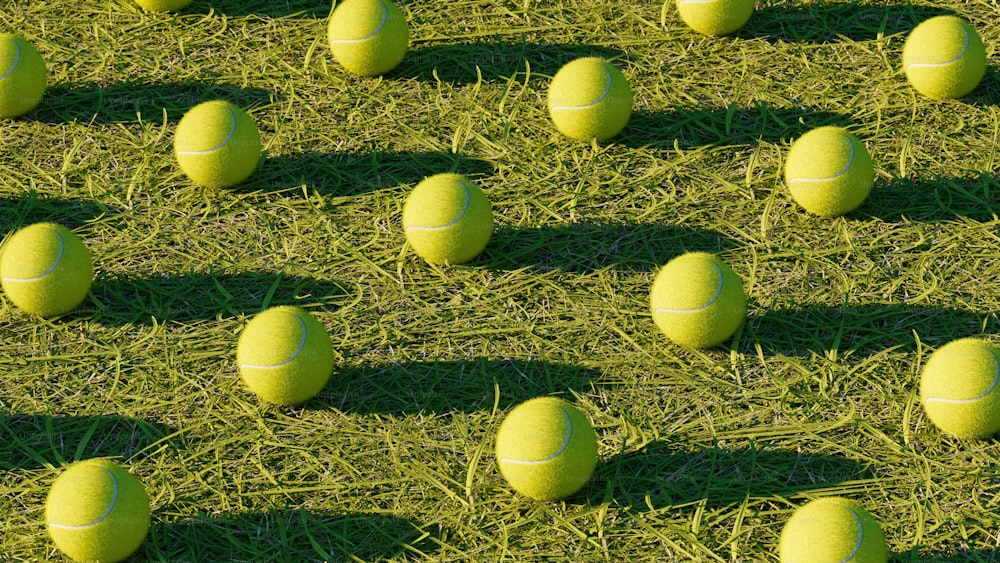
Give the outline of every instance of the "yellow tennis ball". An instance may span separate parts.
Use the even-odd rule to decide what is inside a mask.
[[[987,68],[985,47],[980,37],[973,27],[956,16],[937,16],[924,21],[911,32],[904,43],[902,56],[905,73],[911,85],[921,94],[936,100],[961,98],[974,90],[985,74]]]
[[[888,549],[881,526],[875,518],[859,504],[851,500],[837,497],[828,497],[812,501],[797,509],[783,527],[779,542],[779,560],[783,563],[885,563],[888,559]]]
[[[558,500],[577,492],[586,484],[596,466],[598,447],[596,435],[588,419],[577,409],[565,401],[552,397],[542,397],[529,400],[516,407],[503,419],[496,438],[496,455],[499,469],[506,480],[517,492],[538,500]]]
[[[409,195],[404,205],[402,219],[406,239],[417,254],[428,262],[436,264],[460,264],[472,260],[482,252],[492,236],[494,220],[490,202],[482,190],[466,177],[456,174],[446,173],[428,177],[417,185]]]
[[[328,41],[334,58],[347,70],[360,76],[376,76],[389,72],[401,62],[407,51],[409,39],[408,25],[404,16],[391,0],[346,0],[333,11],[328,23]]]
[[[89,293],[93,277],[93,266],[90,253],[80,238],[69,230],[54,223],[37,223],[21,229],[10,238],[0,254],[0,282],[5,293],[14,305],[28,313],[44,317],[61,315],[77,307]]]
[[[47,85],[47,71],[45,63],[38,51],[24,39],[6,34],[0,34],[0,117],[7,118],[22,115],[34,109],[42,99]]]
[[[928,417],[941,431],[963,438],[988,437],[1000,431],[1000,391],[997,387],[1000,380],[1000,349],[989,343],[972,337],[953,341],[941,347],[932,354],[923,368],[920,384],[921,402]]]
[[[754,8],[754,0],[678,0],[677,9],[680,16],[687,25],[694,30],[705,35],[722,36],[735,32],[744,26],[753,14]]]
[[[626,126],[633,108],[633,95],[627,80],[617,67],[598,57],[578,58],[564,65],[553,78],[548,91],[547,102],[550,115],[557,129],[566,136],[577,140],[588,141],[593,139],[603,141],[618,135]]]
[[[865,201],[874,183],[874,168],[872,160],[863,142],[839,127],[827,126],[814,129],[804,134],[792,144],[787,156],[784,173],[786,183],[794,200],[807,211],[816,215],[831,217],[843,215],[855,209]]]
[[[180,168],[191,180],[200,185],[213,188],[234,186],[249,178],[255,170],[261,157],[261,139],[256,125],[246,113],[233,104],[223,101],[208,101],[191,108],[178,123],[174,141],[175,154]]]
[[[707,348],[721,343],[733,335],[745,319],[747,304],[741,280],[726,263],[711,254],[693,252],[681,255],[668,262],[656,276],[650,292],[650,304],[654,322],[668,338],[682,345],[694,348]]]
[[[135,0],[138,5],[144,9],[153,12],[167,12],[181,10],[190,4],[192,0]]]
[[[148,495],[138,479],[119,465],[102,458],[78,462],[66,468],[52,484],[46,500],[45,519],[49,535],[60,550],[71,559],[81,562],[116,562],[124,559],[137,550],[144,541],[150,525],[151,513]]]
[[[256,315],[245,327],[239,338],[236,357],[241,376],[247,387],[265,401],[275,404],[288,406],[302,403],[318,394],[326,385],[331,375],[334,364],[333,348],[330,335],[322,324],[306,311],[296,307],[282,306],[269,309]]]

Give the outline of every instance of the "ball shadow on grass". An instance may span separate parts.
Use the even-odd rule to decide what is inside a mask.
[[[253,176],[245,183],[231,189],[243,191],[261,190],[267,192],[273,192],[303,187],[325,194],[340,196],[358,195],[416,183],[431,175],[447,172],[463,174],[474,180],[478,177],[494,173],[494,166],[487,161],[452,153],[430,151],[426,152],[404,151],[397,152],[375,151],[367,153],[329,153],[309,151],[305,152],[264,158]]]
[[[738,505],[746,499],[764,499],[834,486],[840,483],[866,478],[868,472],[857,463],[839,456],[751,447],[734,449],[714,448],[695,451],[682,451],[664,442],[653,442],[639,451],[624,454],[599,462],[594,474],[579,496],[586,498],[593,504],[609,503],[641,511],[682,506],[703,501],[710,507]]]
[[[994,66],[990,66],[988,59],[986,72],[983,78],[975,89],[969,94],[960,100],[971,105],[985,107],[993,107],[1000,106],[1000,67]]]
[[[877,180],[866,201],[856,210],[849,214],[847,218],[856,217],[865,218],[872,217],[887,221],[909,220],[913,221],[932,222],[962,217],[985,222],[995,220],[1000,210],[994,196],[1000,185],[1000,177],[990,172],[983,172],[977,176],[957,177],[941,177],[882,180]]]
[[[762,38],[801,43],[825,43],[839,41],[843,38],[852,41],[867,41],[908,31],[925,19],[939,15],[954,14],[950,10],[904,3],[892,4],[864,5],[854,2],[834,2],[830,3],[790,4],[771,4],[757,10],[746,25],[733,35],[742,39]]]
[[[501,270],[518,269],[529,266],[541,271],[558,270],[576,273],[584,273],[607,268],[630,272],[644,272],[655,271],[672,258],[687,251],[718,252],[731,248],[734,244],[727,236],[717,232],[671,225],[623,223],[578,223],[562,227],[514,228],[499,228],[487,248],[475,263],[487,268]]]
[[[915,333],[924,344],[938,346],[959,337],[981,334],[987,314],[943,307],[883,304],[837,306],[813,305],[773,309],[748,318],[741,341],[747,353],[756,353],[753,349],[758,344],[763,353],[773,355],[804,356],[834,351],[869,356],[888,349],[911,351],[918,349]]]
[[[278,98],[278,94],[258,88],[248,88],[207,82],[167,83],[136,81],[103,86],[87,83],[67,83],[50,86],[38,107],[25,118],[51,124],[72,122],[91,123],[137,123],[141,121],[160,123],[166,118],[168,122],[177,122],[192,107],[206,101],[219,99],[231,102],[244,109],[271,103]]]
[[[494,80],[507,79],[518,73],[525,73],[530,66],[531,75],[552,76],[565,64],[575,59],[585,57],[598,57],[613,61],[627,56],[621,50],[604,46],[585,44],[548,44],[524,42],[514,43],[504,41],[484,42],[461,43],[420,46],[413,46],[399,66],[386,75],[390,78],[403,77],[457,84],[471,84],[483,80]]]
[[[742,108],[732,105],[727,108],[677,107],[660,111],[639,110],[633,113],[625,130],[616,141],[632,147],[672,148],[676,146],[682,149],[713,146],[754,145],[761,141],[776,143],[791,140],[814,128],[827,125],[850,126],[851,120],[846,116],[832,112],[801,109],[785,109],[773,108],[762,101],[751,108]]]
[[[347,412],[393,414],[491,411],[499,391],[499,408],[506,409],[532,398],[544,395],[559,394],[570,400],[569,391],[586,389],[600,378],[600,371],[584,367],[541,361],[507,359],[501,360],[478,358],[464,361],[422,361],[341,369],[333,376],[331,384],[314,400]]]
[[[120,416],[74,416],[31,414],[6,414],[0,413],[0,469],[33,469],[50,465],[57,466],[82,459],[98,457],[117,457],[128,458],[159,443],[167,441],[176,430],[160,423]]]
[[[347,561],[351,560],[370,561],[432,553],[438,548],[433,536],[412,520],[387,515],[355,512],[343,513],[313,509],[292,508],[260,512],[225,514],[217,516],[203,514],[180,518],[175,521],[154,523],[139,556],[144,551],[153,558],[171,561]]]
[[[32,224],[43,222],[54,222],[72,230],[98,219],[119,214],[119,210],[94,200],[87,200],[40,196],[37,192],[32,191],[16,196],[0,196],[0,236]]]
[[[193,322],[228,317],[251,316],[271,306],[294,305],[306,308],[334,306],[350,291],[348,284],[307,277],[266,272],[248,272],[235,274],[218,273],[178,275],[143,278],[111,274],[102,275],[95,280],[91,297],[102,305],[96,308],[90,300],[72,312],[70,316],[92,318],[99,323],[112,325],[127,324],[151,324],[154,318],[157,322]]]
[[[211,10],[218,14],[224,15],[229,17],[262,16],[273,18],[287,18],[318,19],[325,18],[331,13],[331,3],[312,0],[194,0],[190,5],[180,12],[181,14],[202,13],[207,13]]]

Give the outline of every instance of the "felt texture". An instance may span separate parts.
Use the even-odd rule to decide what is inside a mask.
[[[496,441],[496,458],[502,475],[517,492],[532,498],[545,501],[562,499],[580,490],[591,476],[597,461],[597,438],[589,420],[577,409],[565,401],[552,397],[541,397],[519,404],[505,417],[498,431]]]
[[[681,255],[668,262],[657,274],[650,292],[650,305],[654,322],[668,338],[681,345],[693,348],[706,348],[718,345],[731,337],[744,321],[746,313],[746,299],[741,280],[729,266],[712,254],[695,252]]]
[[[307,312],[297,307],[282,306],[269,309],[255,316],[246,326],[240,335],[237,348],[237,362],[241,376],[247,387],[265,401],[275,404],[288,406],[303,403],[318,394],[326,385],[332,373],[334,362],[333,346],[329,333],[319,321]]]

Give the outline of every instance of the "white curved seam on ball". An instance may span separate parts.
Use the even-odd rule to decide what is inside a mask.
[[[499,459],[499,463],[510,463],[522,465],[531,465],[547,463],[559,457],[569,446],[573,432],[573,426],[572,421],[568,413],[561,407],[556,407],[564,416],[566,420],[567,428],[566,436],[563,443],[556,452],[543,459],[537,460],[522,460],[506,458]]]
[[[842,169],[833,175],[828,177],[818,178],[801,177],[789,179],[789,183],[798,182],[822,182],[834,180],[846,174],[851,167],[855,158],[855,147],[853,142],[848,137],[847,141],[850,148],[850,153],[848,161]]]
[[[177,151],[177,154],[186,155],[200,155],[213,153],[225,147],[228,144],[235,134],[237,126],[237,122],[236,117],[231,108],[226,108],[226,109],[230,116],[231,122],[231,128],[226,138],[217,146],[210,149],[198,151]]]
[[[848,508],[848,511],[855,519],[858,531],[858,538],[853,550],[849,555],[840,561],[840,563],[847,563],[853,560],[860,550],[864,540],[864,530],[863,523],[859,514],[855,510]]]
[[[462,187],[465,197],[465,201],[462,209],[455,219],[445,225],[437,226],[410,226],[406,227],[406,230],[428,231],[441,230],[446,229],[457,224],[464,216],[467,212],[471,204],[471,195],[467,186],[462,183]]]
[[[9,282],[13,282],[17,283],[38,281],[44,278],[53,272],[60,263],[63,257],[65,244],[62,235],[57,231],[52,231],[59,241],[59,252],[53,263],[46,271],[39,275],[28,278],[22,278],[4,277],[2,281]]]
[[[962,399],[952,399],[931,397],[924,400],[924,404],[935,402],[940,403],[959,404],[976,402],[989,396],[996,388],[1000,380],[1000,361],[995,354],[991,352],[991,356],[993,360],[995,369],[993,381],[988,389],[978,396],[972,398]]]
[[[946,66],[956,62],[962,58],[966,53],[969,47],[971,39],[968,31],[963,27],[962,29],[965,36],[965,43],[961,52],[955,57],[949,61],[934,63],[911,63],[907,65],[906,70],[916,67],[937,67]]]
[[[592,108],[604,101],[604,100],[609,94],[612,87],[612,75],[606,63],[601,65],[606,74],[606,86],[605,90],[598,99],[588,104],[579,106],[554,106],[550,109],[553,111],[562,110],[579,110]]]
[[[383,10],[382,20],[375,30],[368,35],[364,37],[356,39],[330,39],[330,43],[357,43],[366,41],[374,37],[382,31],[387,22],[388,16],[388,10],[382,0],[378,1]]]
[[[19,63],[21,55],[21,51],[20,46],[16,39],[10,39],[14,43],[15,49],[15,59],[13,63],[9,69],[0,77],[0,81],[6,79],[16,68]]]
[[[241,364],[240,368],[257,369],[275,369],[287,366],[298,357],[305,347],[308,335],[306,325],[302,318],[295,314],[289,313],[293,315],[297,322],[299,323],[302,336],[298,347],[292,355],[287,359],[277,364],[266,365],[246,364],[248,363]]]
[[[119,491],[119,484],[113,472],[104,467],[100,467],[110,476],[113,486],[113,496],[106,511],[94,521],[87,524],[79,525],[66,525],[49,522],[49,527],[68,530],[80,530],[89,528],[98,525],[108,517],[114,508],[116,504]]]
[[[723,274],[720,267],[715,262],[711,262],[711,264],[715,269],[719,279],[718,285],[715,293],[711,299],[705,304],[696,308],[688,309],[658,308],[654,311],[655,314],[666,313],[687,313],[698,312],[706,309],[712,305],[720,296],[723,290],[724,284]]]

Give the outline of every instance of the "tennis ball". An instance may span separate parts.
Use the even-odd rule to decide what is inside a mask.
[[[47,70],[44,61],[38,51],[24,39],[6,34],[0,34],[0,117],[7,118],[22,115],[34,109],[42,99],[47,83]]]
[[[180,168],[191,180],[200,185],[213,188],[234,186],[244,181],[255,171],[261,156],[261,141],[257,127],[248,115],[233,104],[223,101],[208,101],[191,108],[182,118],[177,126],[174,143],[175,154]]]
[[[331,375],[334,364],[333,346],[329,334],[323,325],[307,312],[297,307],[282,306],[269,309],[256,315],[245,327],[239,338],[236,357],[240,373],[247,387],[265,401],[279,405],[294,405],[304,402],[318,394],[326,385]]]
[[[144,540],[150,525],[151,513],[148,495],[138,479],[119,465],[104,459],[93,459],[78,462],[66,468],[52,484],[46,500],[45,519],[49,535],[60,550],[71,559],[82,562],[116,562],[124,559],[137,550]]]
[[[861,205],[867,197],[874,182],[874,169],[871,157],[862,141],[838,127],[827,126],[814,129],[804,134],[792,144],[787,156],[784,173],[792,198],[808,212],[821,216],[832,217],[846,214]]]
[[[942,431],[963,438],[987,437],[1000,431],[1000,391],[997,387],[1000,380],[1000,350],[990,343],[972,338],[952,341],[936,350],[927,361],[922,372],[920,384],[920,396],[925,411],[933,423]]]
[[[404,204],[402,220],[406,238],[417,254],[428,262],[436,264],[458,264],[468,262],[480,254],[489,242],[493,231],[494,221],[490,202],[482,190],[467,178],[458,174],[446,173],[427,177],[413,189]]]
[[[682,345],[694,348],[705,348],[717,345],[731,337],[744,321],[747,305],[742,283],[740,279],[727,264],[711,254],[694,252],[681,255],[669,261],[656,276],[650,292],[650,304],[654,322],[668,338]]]
[[[328,40],[333,57],[348,71],[361,76],[376,76],[389,72],[401,62],[407,52],[409,37],[408,25],[402,12],[389,0],[346,0],[333,11],[328,23]]]
[[[64,227],[51,223],[39,223],[22,228],[10,238],[0,255],[0,282],[5,293],[14,305],[28,313],[44,317],[51,317],[66,313],[78,306],[90,291],[93,275],[93,266],[90,253],[79,237]]]
[[[569,403],[555,397],[540,397],[521,403],[503,419],[496,438],[496,456],[501,473],[509,484],[518,492],[535,499],[544,501],[564,498],[580,490],[590,477],[596,465],[598,448],[596,435],[587,418]]]
[[[136,3],[145,10],[153,12],[167,12],[181,10],[190,4],[192,0],[136,0]]]
[[[705,35],[722,36],[735,32],[745,25],[752,15],[754,10],[754,0],[678,0],[677,7],[678,12],[683,21],[692,29]]]
[[[797,509],[783,527],[779,542],[779,558],[782,563],[884,563],[888,560],[888,550],[881,526],[875,518],[858,503],[844,498],[828,497],[812,501]]]
[[[597,140],[602,141],[612,138],[622,131],[630,118],[633,107],[633,96],[629,85],[623,74],[613,65],[597,57],[578,58],[562,66],[552,79],[547,98],[549,113],[557,129],[566,136],[581,141]]]
[[[986,56],[984,44],[974,28],[957,16],[937,16],[924,21],[911,31],[904,44],[902,56],[905,73],[911,85],[920,93],[935,100],[961,98],[974,90],[986,72]]]

